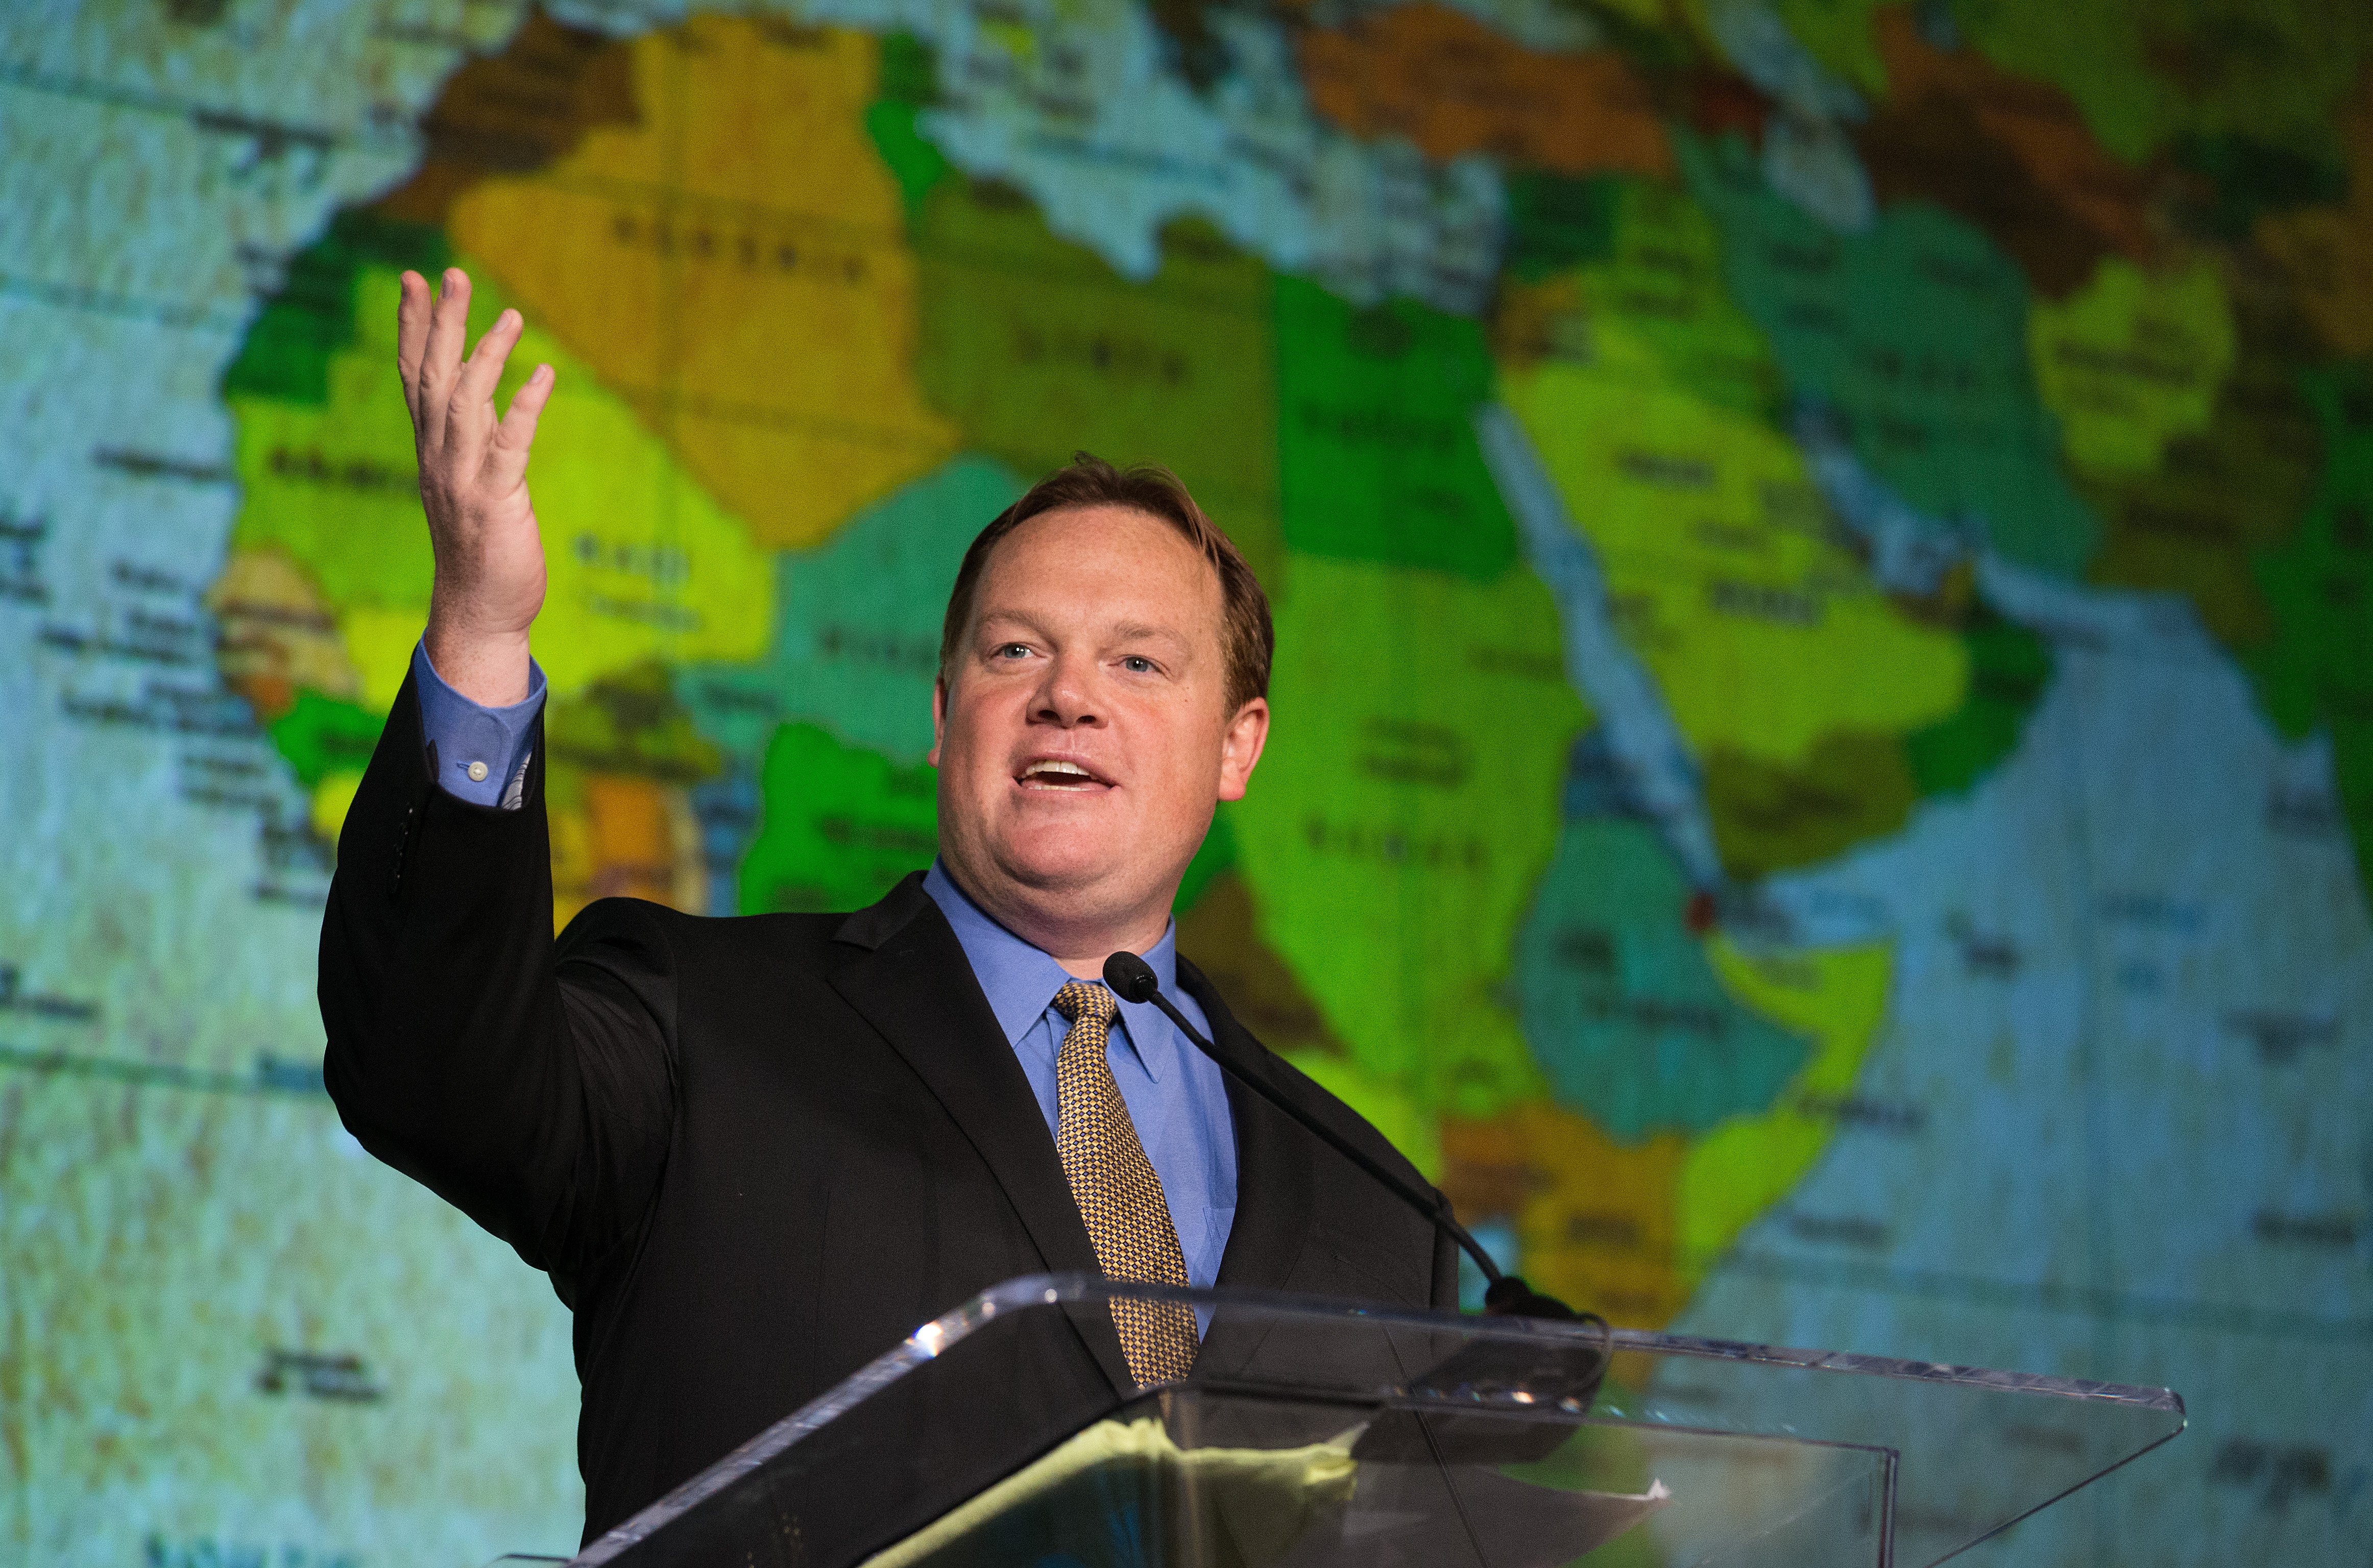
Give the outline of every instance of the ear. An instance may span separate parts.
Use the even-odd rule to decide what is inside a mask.
[[[1245,703],[1231,719],[1224,733],[1217,798],[1222,801],[1239,800],[1246,794],[1251,774],[1264,749],[1270,720],[1270,708],[1264,698],[1255,698]]]
[[[934,741],[926,758],[928,765],[938,767],[945,736],[947,684],[943,675],[935,680],[932,703]]]

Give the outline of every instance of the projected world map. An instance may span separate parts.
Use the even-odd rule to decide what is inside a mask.
[[[929,700],[945,592],[971,535],[1073,449],[1171,464],[1253,561],[1277,605],[1276,731],[1247,799],[1224,809],[1180,897],[1181,940],[1257,1035],[1372,1118],[1540,1285],[1628,1325],[2179,1387],[2193,1416],[2180,1443],[1981,1556],[2017,1564],[2363,1562],[2373,1524],[2373,12],[2292,1],[1284,0],[800,0],[725,16],[622,0],[527,11],[499,0],[122,0],[0,28],[0,1548],[13,1562],[374,1568],[570,1549],[579,1523],[568,1318],[539,1275],[348,1139],[321,1087],[312,962],[335,833],[424,624],[432,569],[392,346],[399,273],[466,267],[478,326],[514,305],[529,324],[511,372],[558,367],[532,470],[552,583],[543,619],[556,919],[617,894],[715,913],[860,907],[934,853]]]

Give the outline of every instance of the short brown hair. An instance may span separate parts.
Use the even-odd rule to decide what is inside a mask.
[[[1195,546],[1218,575],[1222,592],[1222,629],[1228,710],[1233,714],[1255,698],[1266,697],[1274,651],[1274,631],[1268,599],[1253,570],[1233,542],[1210,521],[1175,474],[1161,465],[1140,464],[1122,469],[1082,450],[1070,463],[1043,479],[979,532],[966,552],[953,585],[945,616],[940,658],[941,678],[946,679],[969,621],[979,580],[994,545],[1029,518],[1056,510],[1104,505],[1131,508],[1167,522]]]

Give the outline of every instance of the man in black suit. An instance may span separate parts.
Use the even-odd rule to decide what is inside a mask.
[[[521,323],[508,310],[464,360],[467,278],[451,271],[440,294],[404,275],[398,348],[438,566],[428,628],[344,828],[320,958],[327,1081],[347,1127],[376,1155],[434,1189],[547,1272],[574,1314],[589,1537],[627,1516],[941,1313],[1004,1278],[1053,1270],[1453,1307],[1456,1275],[1452,1244],[1350,1163],[1183,1042],[1150,1006],[1118,1004],[1096,979],[1112,951],[1144,952],[1226,1055],[1415,1181],[1415,1174],[1356,1114],[1260,1047],[1192,965],[1172,955],[1171,901],[1220,801],[1244,794],[1268,731],[1268,610],[1244,561],[1168,475],[1081,461],[1040,485],[975,541],[953,594],[934,705],[941,849],[936,865],[858,912],[700,919],[627,899],[592,904],[554,940],[540,732],[541,678],[527,652],[544,571],[525,473],[535,422],[555,381],[541,366],[498,419],[491,396]],[[1051,1411],[1083,1410],[1256,1347],[1185,1313],[1077,1318],[1035,1349],[1025,1396]]]

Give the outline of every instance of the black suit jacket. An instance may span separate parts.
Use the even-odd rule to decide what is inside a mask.
[[[593,903],[554,939],[540,734],[520,810],[482,809],[436,788],[412,684],[405,683],[345,821],[323,930],[318,993],[328,1038],[326,1082],[346,1126],[373,1154],[437,1191],[545,1272],[573,1313],[589,1537],[625,1518],[947,1309],[999,1280],[1036,1272],[1098,1269],[1036,1101],[949,924],[914,877],[859,912],[703,919],[629,899]],[[1293,1121],[1231,1079],[1240,1197],[1219,1283],[1447,1308],[1455,1303],[1455,1253],[1448,1240]],[[1108,1319],[1082,1318],[1036,1351],[1025,1397],[1086,1411],[1133,1388]],[[1220,1050],[1415,1180],[1415,1172],[1355,1113],[1253,1040],[1200,973],[1182,958],[1178,979],[1206,1011]],[[1207,1363],[1253,1355],[1221,1321],[1203,1350]]]

